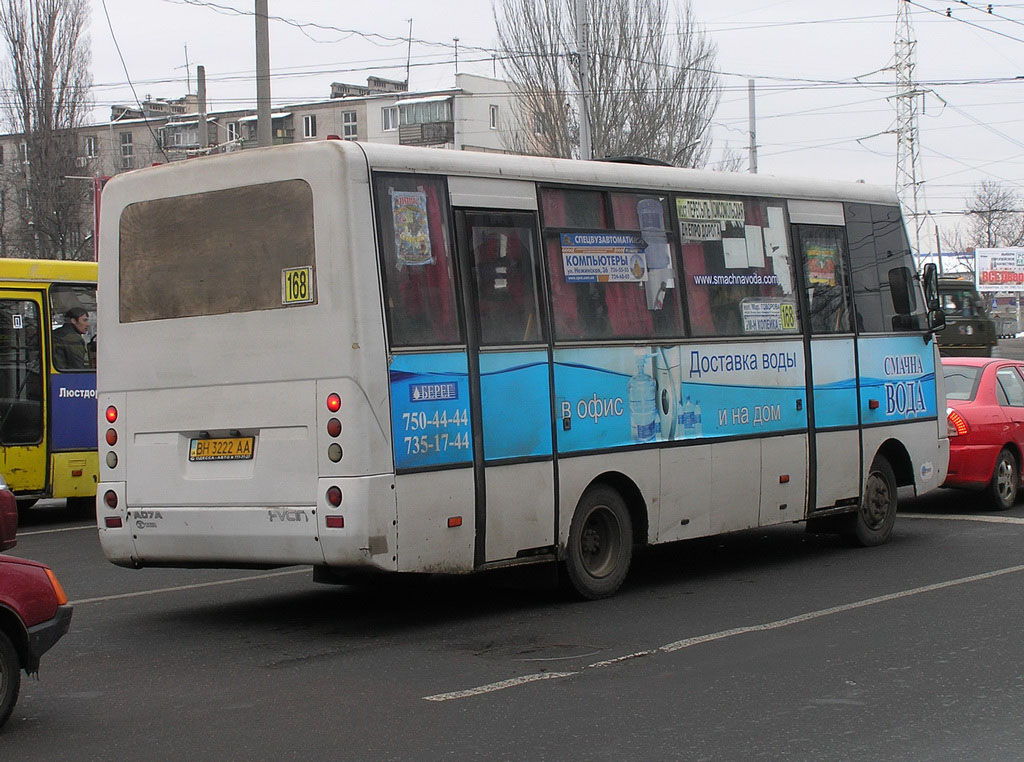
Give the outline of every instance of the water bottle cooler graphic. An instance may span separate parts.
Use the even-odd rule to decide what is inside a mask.
[[[690,397],[686,395],[685,400],[681,401],[677,425],[677,431],[682,438],[687,439],[696,437],[695,407]]]
[[[637,359],[636,374],[630,378],[628,385],[630,416],[630,425],[631,441],[636,442],[648,442],[655,440],[656,428],[656,422],[658,418],[656,403],[656,385],[654,379],[645,372],[646,361],[653,355],[643,355]]]

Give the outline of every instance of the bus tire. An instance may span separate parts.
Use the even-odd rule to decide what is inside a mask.
[[[897,486],[893,470],[886,457],[878,454],[872,463],[868,473],[861,502],[852,519],[852,526],[847,535],[848,540],[854,545],[862,547],[872,547],[884,544],[889,539],[895,522],[897,510]]]
[[[17,498],[16,500],[17,508],[19,515],[22,515],[33,507],[38,502],[38,498]]]
[[[12,712],[19,695],[21,679],[21,664],[17,651],[9,638],[4,632],[0,630],[0,728],[4,725]]]
[[[1015,503],[1019,494],[1020,475],[1016,457],[1008,449],[1003,449],[999,454],[987,490],[990,503],[995,510],[1009,510]]]
[[[632,558],[633,542],[630,516],[621,495],[611,487],[600,485],[589,488],[582,496],[575,510],[570,527],[565,564],[568,580],[574,592],[583,599],[594,600],[610,596],[618,590],[627,575]]]

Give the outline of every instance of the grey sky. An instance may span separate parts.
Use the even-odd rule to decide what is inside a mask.
[[[757,78],[759,169],[763,173],[849,179],[892,185],[895,177],[894,86],[893,60],[896,10],[901,0],[862,0],[856,3],[812,0],[693,0],[694,12],[718,46],[724,97],[715,121],[715,160],[726,145],[747,155],[747,77]],[[917,78],[929,88],[920,122],[926,203],[935,213],[959,210],[975,184],[989,178],[1024,193],[1024,2],[995,2],[992,16],[974,0],[967,6],[952,0],[914,0],[911,6],[917,41]],[[369,73],[400,80],[405,76],[407,20],[413,18],[413,38],[437,44],[412,44],[411,87],[418,90],[453,85],[455,36],[459,38],[459,70],[488,75],[502,70],[482,48],[493,48],[496,38],[490,0],[380,0],[362,3],[321,0],[269,0],[270,13],[306,25],[301,27],[271,20],[274,105],[326,98],[332,81],[363,82]],[[138,96],[177,97],[185,93],[185,45],[191,65],[205,64],[212,109],[253,103],[253,18],[224,9],[253,10],[253,0],[105,0],[107,11]],[[97,117],[105,119],[109,103],[133,101],[100,0],[94,0],[92,39]],[[323,26],[384,36],[367,38]],[[939,215],[936,220],[949,227],[957,218]],[[1006,80],[1014,81],[966,84],[965,80]],[[945,8],[952,6],[955,18],[945,18]]]

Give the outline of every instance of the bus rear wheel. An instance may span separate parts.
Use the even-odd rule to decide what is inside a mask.
[[[621,495],[615,490],[606,486],[594,486],[585,492],[575,510],[570,527],[565,564],[568,579],[574,592],[582,598],[592,600],[608,597],[616,592],[626,577],[632,558],[633,542],[630,516]]]
[[[878,454],[872,464],[867,477],[861,502],[852,519],[852,526],[846,534],[852,544],[864,547],[878,546],[888,541],[895,523],[897,508],[897,485],[892,467],[884,456]]]

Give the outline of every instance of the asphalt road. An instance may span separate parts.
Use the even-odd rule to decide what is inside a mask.
[[[0,759],[7,760],[534,760],[1021,760],[1024,753],[1024,503],[1005,513],[990,513],[974,494],[942,490],[902,502],[893,540],[879,549],[856,549],[793,525],[659,547],[638,557],[630,578],[616,598],[592,603],[574,603],[546,584],[546,575],[483,575],[461,579],[421,579],[373,587],[316,586],[307,568],[263,572],[121,569],[105,562],[92,525],[70,521],[58,502],[35,510],[20,531],[16,554],[50,563],[76,606],[70,633],[43,659],[41,681],[25,680],[21,700],[0,736]],[[1008,355],[1024,349],[1020,340],[1002,348]]]
[[[1024,653],[1024,503],[1004,514],[987,513],[972,494],[944,491],[904,502],[893,540],[879,549],[850,549],[833,537],[810,536],[794,525],[660,547],[642,555],[620,595],[598,603],[572,603],[537,579],[516,576],[421,580],[372,588],[315,586],[306,568],[263,572],[122,569],[106,564],[91,526],[66,521],[59,506],[40,510],[22,530],[16,552],[54,566],[76,607],[70,633],[43,659],[41,681],[25,681],[21,700],[0,739],[3,760],[208,760],[679,759],[706,760],[1018,760],[1024,757]]]

